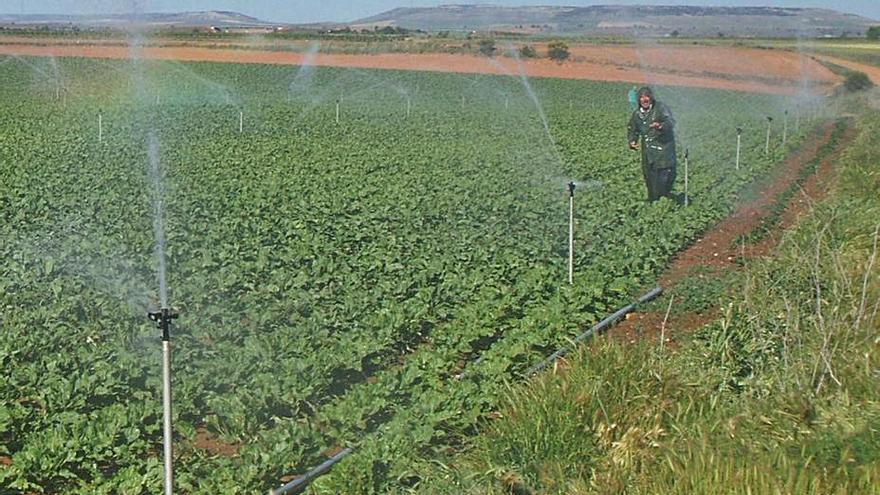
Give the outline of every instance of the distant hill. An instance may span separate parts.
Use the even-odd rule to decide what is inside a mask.
[[[755,7],[639,6],[624,6],[604,5],[583,7],[547,6],[508,7],[481,4],[477,5],[446,5],[428,8],[397,8],[378,15],[357,20],[350,23],[353,28],[359,29],[388,26],[431,31],[449,30],[506,31],[529,33],[580,34],[593,35],[649,35],[658,36],[673,35],[703,37],[709,36],[752,37],[781,37],[864,36],[868,27],[879,23],[871,19],[827,9],[805,8]]]
[[[271,23],[235,12],[221,11],[200,11],[196,12],[166,13],[123,14],[115,15],[57,15],[53,14],[25,15],[0,14],[0,25],[33,26],[42,26],[57,27],[73,25],[87,27],[113,27],[132,23],[155,27],[201,27],[214,26],[222,28],[251,27],[267,27],[276,25]]]

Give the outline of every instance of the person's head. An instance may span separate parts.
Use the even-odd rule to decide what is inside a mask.
[[[652,91],[649,87],[645,86],[638,90],[638,98],[639,104],[641,108],[646,109],[650,108],[653,104],[655,100]]]

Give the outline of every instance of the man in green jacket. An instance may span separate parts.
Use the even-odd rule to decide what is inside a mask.
[[[630,149],[635,150],[641,149],[642,169],[648,192],[648,201],[653,202],[664,196],[675,199],[671,192],[676,175],[676,155],[674,134],[673,130],[675,122],[668,108],[662,103],[655,99],[650,88],[642,87],[638,92],[639,107],[632,113],[628,126],[628,140]]]

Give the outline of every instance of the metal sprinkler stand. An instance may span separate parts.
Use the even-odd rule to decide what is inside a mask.
[[[765,155],[769,155],[770,134],[771,130],[771,126],[773,119],[771,116],[767,116],[768,127],[767,128],[766,138],[765,151]]]
[[[740,166],[741,146],[741,140],[742,128],[738,126],[736,129],[737,136],[736,159],[736,170],[739,170]]]
[[[689,169],[689,149],[686,147],[684,157],[684,205],[686,208],[689,204],[688,185]]]
[[[163,357],[163,437],[164,455],[165,495],[173,495],[172,437],[171,412],[171,363],[170,332],[172,320],[178,318],[179,314],[166,307],[159,311],[147,313],[148,318],[156,323],[158,328],[162,331]]]
[[[782,140],[782,145],[783,149],[785,148],[787,139],[788,117],[788,110],[785,110],[784,113],[783,131]]]
[[[570,195],[570,217],[569,240],[569,284],[573,284],[573,269],[574,247],[574,194],[576,186],[576,183],[572,181],[567,184],[567,189]]]

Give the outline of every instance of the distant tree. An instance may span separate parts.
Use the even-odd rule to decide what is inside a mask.
[[[567,44],[561,41],[556,41],[548,44],[548,57],[551,59],[560,63],[570,58],[569,48]]]
[[[680,35],[679,31],[677,30],[673,30],[670,35],[671,37],[676,38]]]
[[[866,35],[868,40],[876,40],[880,39],[880,26],[872,26],[867,29]]]
[[[494,39],[484,39],[479,41],[478,47],[480,54],[488,57],[492,57],[495,53],[496,49],[496,45]]]
[[[538,56],[537,51],[530,45],[525,45],[519,48],[519,54],[520,58],[537,58]]]
[[[843,83],[846,90],[850,92],[854,92],[872,88],[875,85],[865,73],[857,71],[853,71],[848,74]]]

